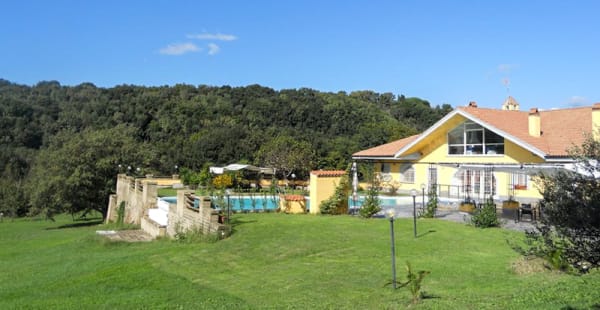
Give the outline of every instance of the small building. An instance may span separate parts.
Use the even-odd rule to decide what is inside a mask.
[[[534,107],[528,111],[521,111],[518,102],[509,96],[500,109],[479,108],[474,101],[463,107],[458,107],[422,133],[368,149],[353,154],[353,161],[373,163],[383,182],[384,188],[388,184],[405,192],[415,189],[435,187],[441,197],[482,200],[489,197],[499,200],[514,198],[520,201],[539,200],[541,196],[532,176],[541,171],[554,171],[558,169],[574,169],[573,160],[568,153],[569,148],[582,144],[589,134],[596,138],[600,119],[600,105],[554,110],[540,110]]]

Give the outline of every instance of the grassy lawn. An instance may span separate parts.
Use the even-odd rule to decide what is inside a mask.
[[[394,290],[383,285],[391,279],[389,222],[381,219],[363,220],[347,216],[332,217],[274,214],[239,214],[234,216],[235,226],[232,238],[215,243],[184,244],[167,240],[132,244],[107,241],[95,235],[95,230],[107,228],[94,221],[73,223],[69,217],[59,217],[56,222],[25,220],[0,222],[0,309],[29,308],[107,308],[183,308],[187,309],[212,308],[311,308],[367,309],[406,308],[410,302],[410,295],[406,289]],[[429,297],[413,308],[419,309],[559,309],[563,307],[588,308],[600,304],[600,272],[582,276],[567,275],[546,271],[527,274],[516,274],[511,266],[518,258],[505,241],[522,239],[521,233],[499,229],[480,230],[453,222],[420,219],[418,223],[420,235],[416,240],[412,236],[412,220],[396,221],[398,277],[404,279],[404,262],[409,260],[415,270],[428,270],[432,273],[424,279],[423,289]]]

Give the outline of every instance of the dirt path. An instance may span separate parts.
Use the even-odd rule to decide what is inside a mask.
[[[96,231],[96,233],[114,241],[135,242],[145,242],[154,240],[154,238],[141,230],[122,230],[120,231]]]

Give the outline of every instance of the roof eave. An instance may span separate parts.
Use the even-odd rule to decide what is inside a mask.
[[[392,156],[352,156],[352,159],[355,160],[395,160],[398,159]]]
[[[451,112],[445,116],[421,134],[415,140],[410,143],[406,145],[393,155],[395,156],[393,157],[398,157],[402,154],[407,150],[411,148],[418,143],[428,136],[443,124],[450,119],[456,115],[459,111],[460,110],[456,109],[455,110]]]

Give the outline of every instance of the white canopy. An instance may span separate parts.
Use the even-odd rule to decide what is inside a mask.
[[[272,174],[276,173],[274,168],[269,168],[257,167],[252,165],[244,164],[230,164],[230,165],[223,167],[211,167],[210,166],[209,171],[214,174],[222,174],[227,171],[233,171],[246,170],[258,172],[266,174]]]
[[[596,170],[592,172],[589,171],[583,163],[559,163],[525,164],[488,164],[466,163],[455,163],[453,164],[442,164],[440,165],[456,167],[457,169],[480,170],[487,170],[492,169],[497,172],[516,173],[522,173],[530,175],[534,175],[539,173],[552,174],[562,170],[566,170],[587,176],[592,176],[595,178],[600,178],[600,171]],[[593,166],[597,167],[595,161],[589,161]]]

